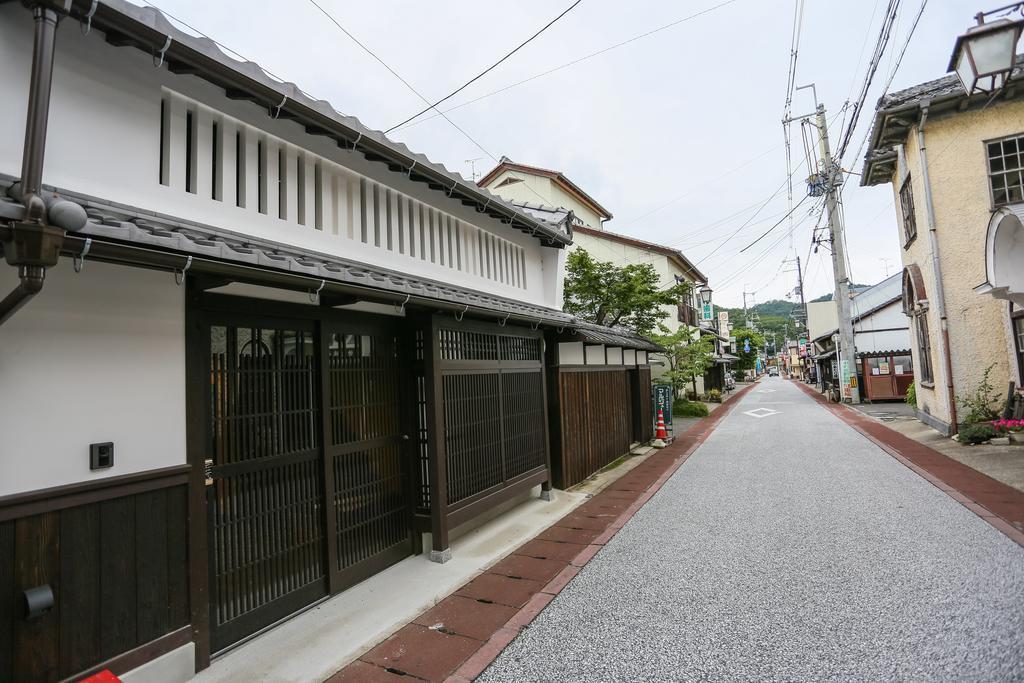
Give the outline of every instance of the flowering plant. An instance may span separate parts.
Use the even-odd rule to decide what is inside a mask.
[[[1024,419],[1020,420],[1008,419],[1000,419],[998,420],[991,421],[991,425],[1000,433],[1017,432],[1024,431]]]

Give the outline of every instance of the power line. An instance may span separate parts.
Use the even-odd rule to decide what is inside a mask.
[[[874,50],[863,81],[860,93],[854,105],[848,126],[841,136],[841,140],[835,157],[841,165],[854,131],[856,127],[874,76],[879,66],[886,47],[899,10],[900,0],[890,0],[881,26]]]
[[[440,110],[433,108],[429,101],[405,79],[338,22],[333,16],[314,0],[308,0],[340,30],[368,54],[383,66],[419,98],[442,116],[447,122],[480,150],[496,163],[500,163],[500,160]],[[549,201],[526,183],[526,187],[544,202]]]
[[[536,38],[580,4],[583,0],[577,0],[574,3],[520,44],[497,61],[450,93],[412,116],[384,131],[385,135],[393,130],[410,122],[432,109],[436,111],[436,107],[451,98],[494,69]]]
[[[920,8],[909,30],[902,48],[886,83],[882,90],[881,96],[887,94],[898,70],[918,24],[927,4],[928,0],[922,0]],[[870,133],[870,126],[865,133],[857,150],[853,157],[853,160],[858,159]]]
[[[726,0],[726,1],[630,38],[531,76],[475,98],[443,110],[445,114],[455,110],[475,103],[540,78],[565,69],[623,46],[650,36],[714,11],[733,3],[738,0]],[[441,116],[443,112],[439,111],[433,116],[418,120],[401,127],[411,127]]]
[[[741,254],[754,245],[770,233],[782,223],[787,218],[791,217],[795,210],[805,202],[811,195],[806,195],[778,221],[771,227],[746,246],[739,250]]]

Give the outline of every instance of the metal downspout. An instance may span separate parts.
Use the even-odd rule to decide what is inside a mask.
[[[937,230],[927,159],[924,131],[928,115],[930,100],[926,98],[920,106],[921,116],[917,132],[922,178],[924,186],[929,234],[929,242],[933,271],[935,275],[934,301],[940,318],[940,352],[944,359],[947,392],[951,419],[951,434],[958,433],[958,424],[953,375],[944,289],[939,253]]]
[[[58,16],[54,10],[37,5],[32,8],[34,23],[34,40],[21,178],[21,200],[25,208],[25,217],[15,225],[15,238],[3,244],[4,257],[10,265],[18,267],[21,283],[0,302],[0,325],[6,321],[42,289],[47,267],[57,264],[64,231],[48,225],[47,205],[42,197],[42,175],[55,49],[55,39]]]

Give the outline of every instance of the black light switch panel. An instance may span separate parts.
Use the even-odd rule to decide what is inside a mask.
[[[90,444],[90,469],[93,470],[109,468],[113,466],[113,442],[107,442],[105,443],[98,443]]]

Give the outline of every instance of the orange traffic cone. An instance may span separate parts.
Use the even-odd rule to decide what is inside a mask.
[[[664,419],[663,410],[659,408],[656,429],[655,439],[652,445],[657,448],[663,448],[667,445],[665,440],[669,437]]]

